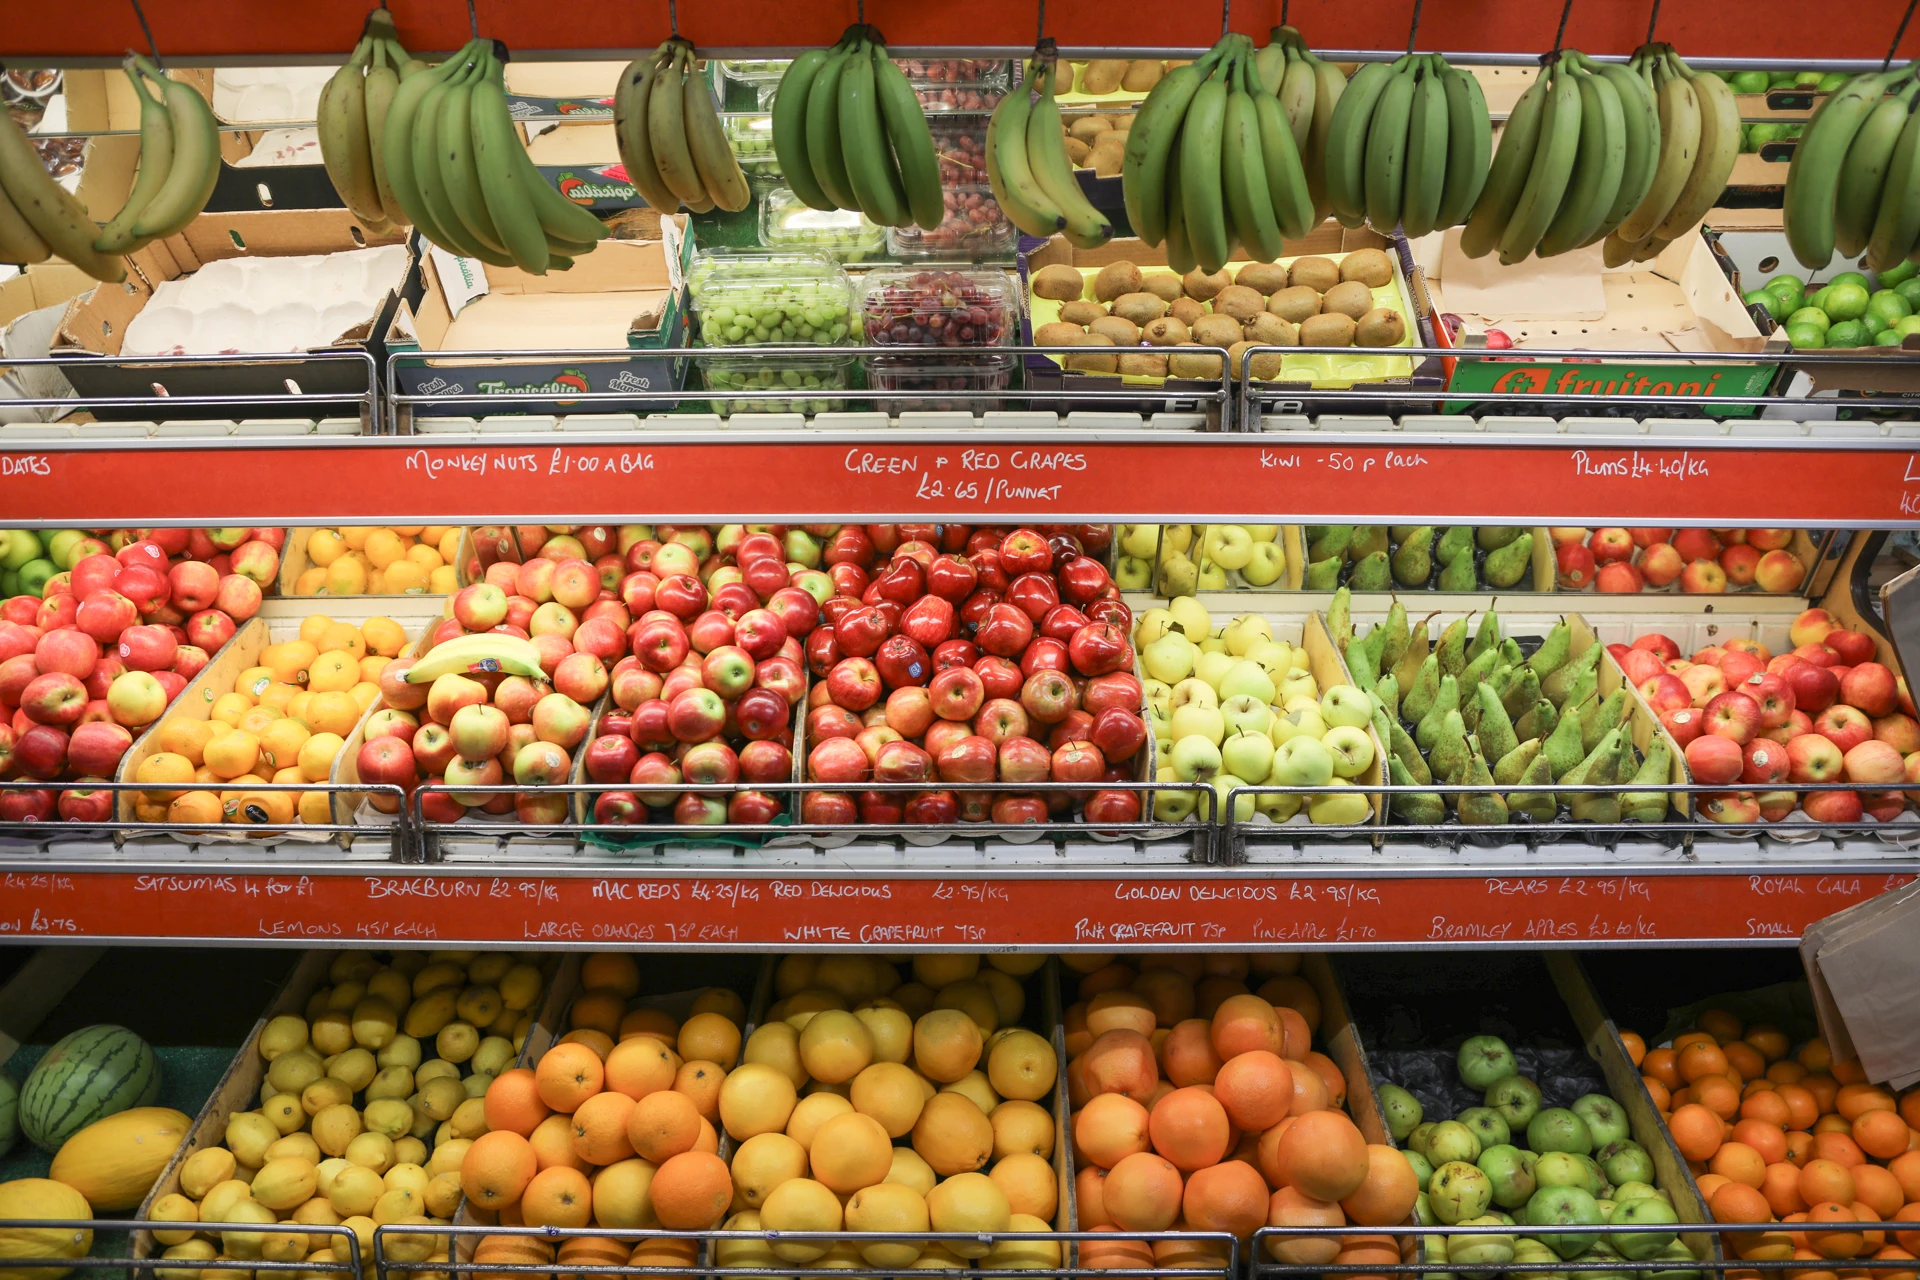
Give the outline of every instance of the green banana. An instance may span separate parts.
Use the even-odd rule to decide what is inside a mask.
[[[1224,40],[1198,62],[1171,70],[1155,85],[1137,111],[1123,151],[1121,188],[1130,226],[1148,246],[1158,246],[1166,236],[1168,207],[1167,178],[1170,170],[1178,180],[1178,169],[1170,169],[1170,160],[1190,104],[1221,55]],[[1023,95],[1015,93],[1002,100],[1002,107]],[[988,154],[991,173],[994,150],[990,144]],[[1030,234],[1049,234],[1023,227]]]
[[[26,226],[31,235],[23,235],[17,223],[0,241],[8,259],[32,257],[42,242],[52,251],[99,281],[118,282],[126,277],[123,259],[96,251],[92,246],[101,233],[77,198],[53,181],[36,150],[9,113],[0,108],[0,191],[4,191],[11,209]]]
[[[806,156],[817,184],[836,208],[857,209],[843,157],[839,120],[839,82],[857,48],[858,31],[851,31],[830,54],[827,62],[810,83],[805,113]]]
[[[1314,199],[1316,225],[1331,213],[1332,205],[1327,185],[1328,145],[1333,117],[1348,87],[1348,80],[1336,65],[1316,58],[1313,62],[1316,88],[1313,117],[1309,129],[1307,146],[1302,150],[1302,160],[1308,176],[1309,187]]]
[[[1223,134],[1228,92],[1224,68],[1220,69],[1200,88],[1188,110],[1183,128],[1179,195],[1184,203],[1187,236],[1203,272],[1218,272],[1231,257],[1222,184]]]
[[[150,240],[177,234],[203,210],[220,175],[219,129],[205,98],[193,87],[160,74],[142,62],[142,69],[158,84],[171,121],[174,148],[166,180],[142,212],[133,229],[135,236]]]
[[[1662,145],[1657,102],[1648,84],[1632,68],[1616,63],[1588,64],[1588,69],[1606,79],[1613,85],[1622,107],[1622,120],[1626,135],[1624,169],[1613,200],[1588,243],[1594,243],[1609,236],[1644,199],[1655,177]]]
[[[173,141],[170,115],[157,96],[147,90],[136,66],[129,60],[124,67],[140,105],[140,165],[137,177],[124,205],[93,242],[95,250],[104,254],[120,254],[133,251],[145,243],[134,235],[133,226],[164,182],[172,163]],[[0,234],[0,257],[4,257],[5,236]]]
[[[1468,257],[1479,258],[1496,248],[1519,202],[1541,137],[1549,79],[1544,73],[1525,90],[1510,111],[1486,179],[1462,233],[1461,248]]]
[[[1357,226],[1366,216],[1366,178],[1371,124],[1378,104],[1387,87],[1398,76],[1405,59],[1392,63],[1366,63],[1354,74],[1334,107],[1326,132],[1322,170],[1331,209],[1344,225]]]
[[[1887,174],[1867,250],[1868,265],[1876,270],[1887,270],[1912,253],[1920,242],[1920,112],[1910,114],[1903,127],[1888,165]]]
[[[1621,240],[1637,244],[1651,237],[1673,207],[1692,172],[1700,140],[1700,110],[1691,83],[1682,77],[1667,74],[1663,63],[1654,68],[1662,145],[1654,179],[1644,199],[1620,225],[1614,234]],[[1831,232],[1830,192],[1827,225]]]
[[[1367,221],[1380,233],[1389,235],[1399,222],[1409,159],[1409,123],[1422,60],[1402,59],[1378,99],[1367,131],[1363,186]]]
[[[497,238],[521,269],[535,275],[544,274],[553,257],[523,176],[513,161],[513,152],[524,152],[513,126],[496,62],[491,73],[475,83],[470,94],[471,149],[476,170],[481,176],[480,195]]]
[[[1439,227],[1440,207],[1445,194],[1451,138],[1451,121],[1445,80],[1446,66],[1435,54],[1425,59],[1413,92],[1413,102],[1409,117],[1404,194],[1401,210],[1402,231],[1410,239],[1425,235]]]
[[[485,79],[493,57],[486,51],[469,74],[445,88],[437,100],[437,124],[433,158],[438,170],[440,189],[468,242],[497,255],[510,258],[488,211],[484,188],[474,151],[474,130],[471,103],[474,84]]]
[[[365,125],[369,159],[381,210],[388,223],[404,221],[402,212],[390,186],[384,161],[385,121],[400,82],[399,66],[393,60],[397,44],[379,39],[375,44],[374,59],[366,74],[364,83]]]
[[[1483,93],[1475,76],[1448,66],[1442,78],[1447,101],[1447,150],[1445,184],[1435,221],[1436,229],[1462,224],[1472,212],[1487,179],[1492,152],[1491,123]]]
[[[450,252],[487,261],[487,255],[504,260],[504,253],[496,253],[473,239],[452,204],[438,159],[439,123],[447,92],[467,82],[481,57],[484,46],[477,40],[452,72],[429,89],[415,111],[415,125],[408,143],[412,157],[412,170],[428,220],[414,219],[424,232],[430,226],[442,233],[434,240]]]
[[[1665,53],[1673,73],[1686,79],[1693,91],[1700,121],[1696,160],[1671,209],[1652,232],[1656,238],[1671,242],[1692,230],[1721,197],[1741,147],[1741,121],[1737,104],[1730,86],[1718,76],[1693,72],[1669,49]]]
[[[888,137],[904,189],[913,222],[929,232],[937,228],[945,218],[945,204],[936,152],[924,111],[909,82],[882,45],[876,44],[873,56],[877,92]],[[1062,159],[1066,158],[1063,133],[1054,139]],[[1106,238],[1111,238],[1111,227],[1107,225]]]
[[[654,159],[647,123],[650,90],[666,48],[636,58],[623,72],[615,95],[614,110],[618,151],[629,178],[649,206],[664,214],[680,207],[679,198],[663,180]],[[781,167],[796,195],[811,207],[831,207],[830,203],[816,203],[812,193],[818,189],[805,163],[804,130],[796,125],[799,140],[788,144],[800,147],[798,159],[782,151],[782,100],[776,96],[774,108],[776,154],[781,156]],[[825,51],[813,50],[796,59],[779,85],[784,93],[794,79],[793,69],[811,58],[814,71],[825,58]],[[786,115],[800,121],[804,110],[804,82],[812,77],[810,71],[802,82],[800,93],[801,107],[796,109],[788,101]]]
[[[1285,38],[1283,28],[1275,27],[1270,30],[1268,44],[1259,50],[1254,60],[1254,72],[1259,83],[1272,93],[1279,94],[1286,73],[1292,64],[1290,47]]]
[[[476,45],[476,40],[443,62],[404,79],[388,110],[383,150],[383,160],[389,184],[406,218],[431,242],[448,246],[449,238],[427,206],[413,160],[413,143],[416,118],[425,119],[419,111],[429,94],[455,72]]]
[[[1250,74],[1244,59],[1235,66],[1235,82],[1228,95],[1224,125],[1222,161],[1222,180],[1225,199],[1237,237],[1252,257],[1261,262],[1279,258],[1282,248],[1282,233],[1276,215],[1263,158],[1261,130],[1254,96],[1246,89]]]
[[[815,209],[830,210],[837,207],[815,178],[807,145],[807,108],[811,85],[827,64],[833,51],[814,49],[805,52],[790,62],[777,87],[771,110],[772,134],[775,152],[784,179],[802,202]],[[625,77],[630,80],[645,59],[644,55],[629,66]],[[650,143],[648,143],[648,163],[651,167]],[[616,119],[621,114],[616,100]]]
[[[1575,78],[1561,62],[1552,71],[1540,138],[1522,195],[1500,239],[1500,261],[1508,266],[1529,256],[1552,221],[1565,194],[1578,149],[1581,133],[1581,97]]]
[[[1162,219],[1163,237],[1168,265],[1175,271],[1183,275],[1197,268],[1198,263],[1187,232],[1184,201],[1176,183],[1166,195]],[[1181,139],[1176,138],[1171,153],[1172,173],[1178,174],[1182,148]]]
[[[990,184],[1000,208],[1017,228],[1029,235],[1047,237],[1065,227],[1065,215],[1049,198],[1032,171],[1027,134],[1031,108],[1031,93],[1016,91],[1005,95],[989,119],[986,143],[987,166]]]
[[[1574,76],[1581,100],[1581,130],[1574,172],[1555,216],[1535,250],[1540,257],[1551,257],[1588,243],[1612,204],[1623,175],[1626,140],[1624,112],[1615,87],[1605,78],[1583,71]]]
[[[1082,191],[1065,146],[1065,136],[1051,76],[1043,76],[1045,87],[1028,114],[1025,145],[1029,167],[1037,186],[1066,221],[1061,233],[1077,248],[1096,248],[1112,239],[1113,228],[1109,219],[1092,205]],[[914,117],[924,126],[924,118],[914,100]],[[938,193],[938,174],[934,173],[934,191]]]
[[[687,45],[674,41],[671,61],[655,78],[650,87],[648,111],[649,136],[656,164],[664,182],[682,201],[691,205],[705,200],[707,196],[689,147],[686,127],[684,83],[689,74]]]
[[[840,148],[857,205],[871,221],[883,226],[898,226],[908,221],[903,191],[896,189],[897,179],[888,172],[889,159],[875,91],[873,66],[869,43],[862,39],[846,62],[838,84]]]
[[[1319,222],[1309,179],[1280,103],[1274,96],[1263,92],[1254,95],[1253,102],[1258,128],[1263,168],[1270,202],[1283,235],[1295,239],[1306,236]]]
[[[1301,52],[1290,45],[1286,53],[1284,75],[1278,86],[1262,84],[1282,108],[1297,150],[1304,150],[1310,134],[1317,94],[1317,77],[1312,56],[1301,56]]]
[[[0,263],[24,266],[44,261],[51,256],[52,249],[33,229],[7,196],[4,186],[0,186]]]
[[[1839,90],[1828,95],[1808,122],[1792,156],[1783,199],[1783,220],[1789,243],[1797,259],[1811,270],[1825,269],[1836,247],[1834,204],[1840,172],[1853,140],[1890,85],[1894,84],[1904,72],[1856,75]]]
[[[1839,176],[1835,202],[1835,245],[1842,256],[1854,260],[1867,248],[1882,201],[1888,167],[1911,110],[1915,93],[1920,90],[1920,83],[1911,82],[1897,93],[1882,98],[1874,107],[1853,140]]]

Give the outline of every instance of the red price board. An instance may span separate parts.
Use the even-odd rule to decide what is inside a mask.
[[[220,941],[458,946],[513,945],[807,949],[1077,948],[1090,950],[1411,945],[1668,945],[1705,942],[1790,943],[1818,919],[1916,878],[1911,874],[1814,873],[1512,874],[1389,877],[1195,872],[1090,878],[881,877],[544,874],[537,871],[359,870],[301,874],[208,870],[35,871],[0,874],[0,933],[44,941]]]
[[[550,520],[723,522],[743,519],[1086,522],[1096,520],[1341,521],[1395,518],[1547,524],[1898,527],[1920,524],[1920,454],[1908,449],[1740,443],[1648,448],[1596,439],[1577,444],[1477,446],[1420,440],[1347,444],[1331,432],[1323,436],[1140,432],[1132,438],[1013,435],[940,439],[903,431],[841,438],[767,435],[723,443],[632,437],[617,443],[452,443],[401,438],[279,445],[76,447],[0,451],[0,511],[10,523],[69,525],[545,522]]]

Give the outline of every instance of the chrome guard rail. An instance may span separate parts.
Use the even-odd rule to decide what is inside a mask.
[[[89,409],[94,408],[140,409],[163,405],[172,410],[185,406],[257,406],[266,402],[293,407],[352,404],[361,406],[370,433],[379,434],[382,423],[379,369],[372,353],[362,348],[274,354],[216,354],[141,356],[80,355],[0,358],[0,374],[14,368],[51,368],[62,371],[76,367],[136,369],[147,368],[252,367],[296,363],[356,364],[365,368],[366,390],[349,393],[303,392],[291,378],[285,380],[286,392],[207,395],[175,395],[164,392],[156,381],[154,395],[125,397],[91,397],[85,396],[8,398],[0,403],[13,408]]]

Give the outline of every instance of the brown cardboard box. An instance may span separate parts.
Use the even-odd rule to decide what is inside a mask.
[[[1920,962],[1920,886],[1909,882],[1809,927],[1801,942],[1800,953],[1808,973],[1821,1028],[1837,1061],[1857,1059],[1868,1080],[1903,1088],[1920,1079],[1920,992],[1911,979]]]

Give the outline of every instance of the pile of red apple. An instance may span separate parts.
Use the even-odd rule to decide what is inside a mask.
[[[1036,793],[1022,786],[1044,782],[1129,782],[1147,735],[1131,637],[1132,616],[1102,562],[1112,535],[1107,525],[1011,529],[902,525],[841,528],[824,555],[834,590],[804,646],[814,676],[805,725],[808,779],[849,789],[806,793],[801,816],[806,823],[1034,823],[1068,815],[1080,804],[1088,821],[1132,822],[1140,817],[1140,793],[1114,789]],[[921,784],[920,791],[859,790],[868,781]],[[1001,791],[947,789],[961,783],[1002,783]]]
[[[1812,608],[1798,615],[1789,632],[1795,649],[1775,656],[1759,641],[1737,638],[1684,657],[1672,639],[1657,632],[1608,648],[1683,752],[1695,783],[1736,786],[1741,790],[1701,795],[1697,811],[1717,822],[1781,821],[1799,805],[1812,820],[1823,822],[1893,821],[1905,809],[1905,793],[1880,787],[1920,780],[1920,722],[1904,679],[1876,660],[1873,638],[1841,627],[1828,611]],[[1840,782],[1859,783],[1860,790],[1809,791],[1802,797],[1791,785]]]
[[[1784,529],[1616,528],[1553,528],[1558,587],[1563,590],[1597,589],[1601,593],[1628,593],[1665,588],[1677,582],[1682,593],[1710,594],[1748,587],[1772,594],[1789,594],[1799,590],[1808,569],[1790,549],[1793,531]]]
[[[0,604],[0,777],[47,781],[110,781],[133,742],[258,609],[277,578],[284,529],[152,529],[113,532],[110,541],[92,536],[75,545],[73,568],[48,578],[41,597],[17,595]],[[83,786],[0,792],[0,822],[110,820],[113,793]]]

